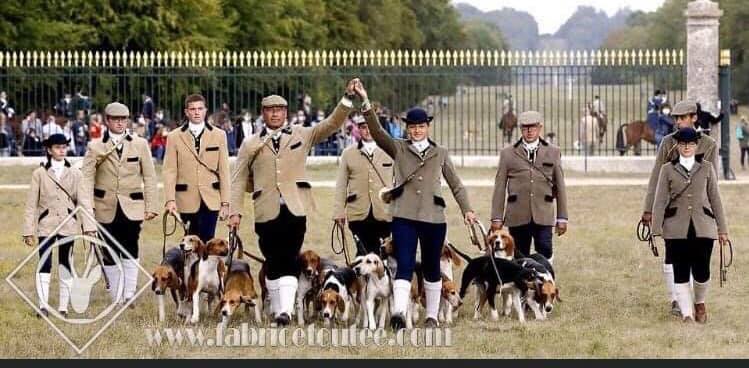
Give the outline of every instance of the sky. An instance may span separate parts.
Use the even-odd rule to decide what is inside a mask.
[[[633,10],[654,11],[663,4],[664,0],[607,0],[603,1],[599,0],[453,0],[453,3],[467,3],[486,12],[507,7],[528,12],[534,16],[539,25],[539,30],[541,34],[550,33],[555,33],[562,24],[574,13],[578,6],[583,5],[593,6],[604,11],[611,17],[618,9],[628,7]]]

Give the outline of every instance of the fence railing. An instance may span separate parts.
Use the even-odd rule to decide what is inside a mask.
[[[685,97],[685,58],[683,50],[510,51],[496,50],[385,50],[301,51],[157,52],[91,51],[50,52],[42,51],[0,52],[0,88],[18,113],[17,124],[26,112],[34,110],[44,114],[61,114],[72,120],[77,109],[99,111],[110,101],[124,102],[136,114],[145,113],[143,95],[150,96],[156,110],[162,110],[167,120],[181,120],[184,95],[198,92],[206,96],[211,112],[226,108],[234,122],[248,112],[255,118],[260,113],[259,104],[263,96],[274,93],[286,96],[290,103],[289,116],[296,116],[301,109],[309,122],[319,111],[329,112],[343,91],[345,80],[353,76],[362,78],[372,98],[384,107],[383,116],[397,117],[410,107],[421,104],[435,116],[433,136],[439,142],[450,147],[458,155],[493,155],[520,135],[516,128],[507,139],[499,128],[503,115],[511,109],[516,114],[525,110],[538,110],[545,115],[545,134],[553,133],[553,139],[567,155],[617,155],[616,134],[620,125],[646,119],[648,98],[657,90],[665,90],[669,103]],[[602,136],[582,121],[589,106],[603,107],[608,121]],[[68,111],[58,108],[65,94],[77,102]],[[644,144],[643,153],[653,153],[655,146]]]

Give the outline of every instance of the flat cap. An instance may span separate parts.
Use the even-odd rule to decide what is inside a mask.
[[[287,100],[282,97],[278,95],[271,95],[264,97],[262,100],[262,107],[269,107],[282,106],[287,107],[288,105]]]
[[[105,108],[104,112],[106,116],[126,116],[124,117],[131,116],[128,107],[123,104],[116,102],[108,104]]]
[[[682,116],[692,114],[697,114],[697,107],[696,103],[692,101],[685,100],[677,103],[674,107],[671,113],[672,116]]]
[[[536,125],[543,122],[543,117],[541,113],[536,111],[527,111],[520,114],[518,119],[520,127],[525,126]]]

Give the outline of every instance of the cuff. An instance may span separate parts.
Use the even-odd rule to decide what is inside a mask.
[[[340,105],[341,104],[349,108],[353,108],[353,103],[348,97],[344,96],[343,96],[340,101]]]
[[[490,220],[492,221],[490,222],[504,222],[504,220],[500,218],[495,218]]]
[[[564,224],[568,223],[568,219],[564,218],[557,218],[556,221],[558,223],[566,223]]]
[[[372,108],[370,100],[368,98],[364,100],[363,101],[361,105],[361,112],[364,113],[369,112]]]

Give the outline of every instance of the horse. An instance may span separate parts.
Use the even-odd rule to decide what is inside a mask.
[[[511,106],[506,113],[504,113],[501,119],[499,124],[499,128],[502,129],[504,138],[506,143],[511,143],[512,138],[514,129],[517,127],[518,120],[516,114],[515,116],[514,112]]]
[[[645,141],[652,144],[656,144],[655,133],[648,123],[646,121],[638,120],[620,126],[617,133],[616,142],[616,147],[622,157],[632,146],[634,149],[634,153],[637,157],[641,155],[641,141]]]

